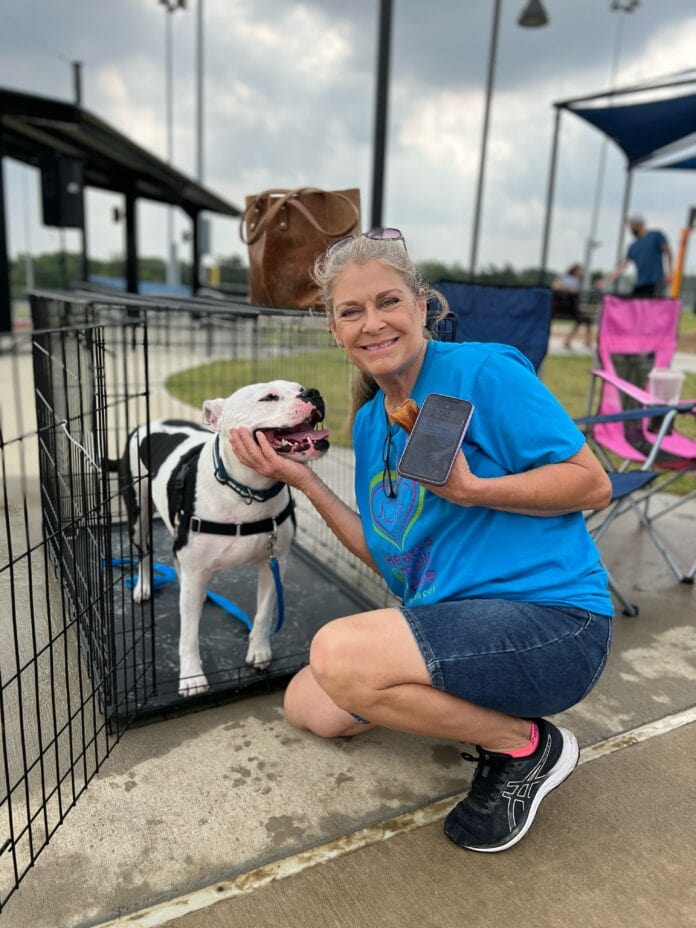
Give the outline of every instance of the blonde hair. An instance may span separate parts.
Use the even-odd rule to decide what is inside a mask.
[[[434,304],[439,308],[434,316],[435,321],[443,317],[450,310],[446,298],[423,279],[407,252],[402,241],[390,239],[378,239],[359,233],[337,248],[319,256],[315,261],[312,276],[320,290],[329,327],[334,323],[333,292],[337,277],[350,264],[364,265],[375,260],[398,273],[415,299],[424,299],[429,307]],[[359,408],[375,396],[379,389],[374,379],[356,367],[353,373],[351,396],[352,401],[350,417],[351,424]],[[430,332],[426,327],[424,334],[426,338],[431,338]]]

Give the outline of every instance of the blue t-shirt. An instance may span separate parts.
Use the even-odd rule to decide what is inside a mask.
[[[366,541],[373,558],[392,592],[408,606],[472,598],[496,598],[550,605],[569,605],[608,615],[614,612],[607,588],[607,576],[580,512],[558,516],[529,516],[479,507],[463,507],[447,502],[412,480],[396,475],[395,467],[406,441],[406,432],[393,426],[392,476],[398,487],[396,498],[390,500],[385,491],[383,460],[387,422],[381,391],[356,414],[353,435],[356,464],[355,480],[356,496]],[[470,400],[476,407],[462,447],[472,472],[483,478],[518,473],[546,464],[565,461],[580,450],[586,440],[548,389],[539,381],[528,361],[514,348],[498,344],[429,342],[421,370],[411,395],[420,406],[428,393],[437,392]]]
[[[658,230],[649,230],[642,236],[634,241],[628,249],[627,256],[635,264],[637,272],[636,286],[651,284],[662,282],[664,278],[663,255],[663,247],[666,243],[666,239],[663,233]]]

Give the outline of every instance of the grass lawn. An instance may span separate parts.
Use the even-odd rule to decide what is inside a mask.
[[[342,351],[335,346],[308,351],[302,351],[285,356],[254,360],[219,360],[178,372],[168,378],[165,384],[167,390],[177,398],[200,410],[205,399],[228,395],[246,384],[282,379],[300,383],[304,386],[319,389],[325,401],[327,410],[326,425],[331,431],[332,440],[336,445],[351,446],[348,424],[351,368]]]
[[[680,336],[696,334],[696,311],[689,309],[683,309],[681,315],[679,328]]]
[[[167,380],[166,387],[173,395],[199,409],[205,399],[217,396],[225,396],[247,383],[279,379],[295,381],[320,390],[325,399],[327,407],[326,425],[331,431],[331,440],[338,446],[350,446],[348,419],[351,369],[341,350],[333,347],[298,352],[291,355],[260,360],[216,361],[176,373]],[[588,375],[594,361],[589,356],[550,355],[544,361],[542,379],[572,417],[586,415],[590,379]],[[696,440],[696,417],[684,416],[679,419],[679,429]],[[696,373],[686,374],[683,396],[696,396]],[[693,488],[693,478],[687,477],[675,482],[672,491],[684,493]]]

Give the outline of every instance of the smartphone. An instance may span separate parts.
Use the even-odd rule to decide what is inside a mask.
[[[432,393],[426,395],[397,466],[398,472],[405,477],[442,486],[447,482],[472,416],[474,407],[468,400]]]

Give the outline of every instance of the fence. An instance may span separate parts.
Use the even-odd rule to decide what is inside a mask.
[[[88,293],[43,293],[32,297],[33,331],[7,336],[0,361],[0,463],[2,471],[2,530],[0,538],[0,718],[2,753],[0,804],[0,909],[22,879],[131,722],[149,713],[181,705],[171,647],[176,635],[176,606],[163,616],[164,592],[143,603],[134,603],[128,585],[132,550],[115,476],[105,464],[121,455],[129,432],[139,424],[167,416],[199,420],[202,400],[227,395],[246,383],[286,378],[320,390],[326,399],[333,448],[314,466],[347,503],[354,506],[352,462],[346,418],[351,368],[332,342],[322,318],[294,311],[267,311],[245,305],[197,300],[169,303]],[[368,569],[344,550],[308,504],[299,499],[295,590],[290,577],[287,596],[302,597],[302,611],[314,612],[315,625],[346,609],[388,603],[387,590]],[[279,651],[268,670],[260,673],[229,657],[218,661],[210,690],[216,699],[283,681],[305,661],[311,627]],[[221,651],[246,636],[226,616],[213,631],[213,646]],[[172,549],[168,538],[154,538],[156,555]]]

